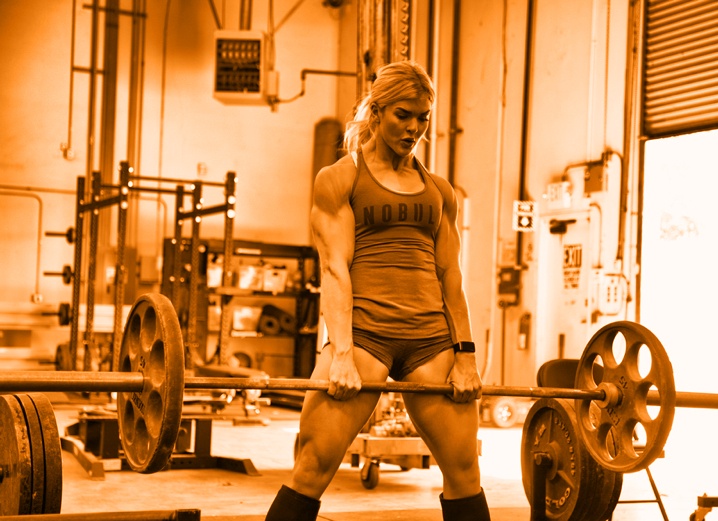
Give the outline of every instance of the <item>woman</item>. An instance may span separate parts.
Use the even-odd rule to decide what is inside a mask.
[[[403,61],[384,66],[378,72],[370,93],[363,101],[345,135],[346,156],[320,171],[316,178],[311,223],[321,262],[322,304],[329,340],[318,359],[311,378],[330,381],[328,392],[307,392],[301,414],[297,456],[290,484],[282,486],[266,517],[268,521],[316,520],[321,497],[339,467],[349,446],[373,413],[380,394],[359,391],[363,382],[385,381],[389,376],[398,381],[453,384],[452,396],[404,393],[403,400],[413,423],[442,471],[444,484],[440,500],[445,521],[490,520],[480,480],[477,449],[478,405],[482,384],[476,365],[468,310],[459,263],[460,243],[457,222],[458,205],[453,189],[446,180],[428,173],[415,157],[415,149],[427,131],[435,94],[431,79],[417,63]]]

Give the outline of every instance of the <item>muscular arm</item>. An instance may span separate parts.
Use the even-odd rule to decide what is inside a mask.
[[[446,313],[450,328],[455,341],[472,341],[472,335],[468,304],[463,286],[463,279],[460,264],[460,238],[457,221],[458,217],[458,203],[452,190],[451,198],[446,201],[436,241],[436,269],[441,285]],[[453,400],[458,401],[466,401],[474,399],[480,396],[482,384],[476,365],[475,353],[456,353],[454,365],[449,376],[449,380],[454,387]]]
[[[349,272],[354,252],[354,217],[349,201],[349,196],[355,170],[352,165],[340,163],[324,169],[318,174],[315,182],[314,197],[310,220],[321,263],[322,308],[333,351],[333,360],[330,372],[330,394],[337,398],[349,398],[359,390],[361,384],[353,359],[352,320],[353,294]]]
[[[457,224],[458,212],[458,206],[455,196],[451,200],[446,202],[436,241],[436,260],[437,274],[441,283],[444,301],[451,330],[455,341],[472,341],[472,334],[468,306],[463,287],[463,279],[460,264],[460,238]]]

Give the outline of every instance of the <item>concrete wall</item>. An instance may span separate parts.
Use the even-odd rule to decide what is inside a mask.
[[[272,111],[267,105],[225,105],[213,98],[215,22],[208,2],[152,2],[148,2],[140,164],[134,166],[139,175],[222,182],[228,170],[238,174],[236,236],[244,239],[303,244],[310,242],[307,220],[309,211],[315,122],[325,117],[334,117],[337,111],[337,79],[327,76],[309,77],[305,95]],[[0,186],[41,193],[44,210],[42,231],[65,230],[74,224],[76,178],[87,174],[88,74],[74,73],[71,139],[73,159],[65,159],[59,146],[68,141],[72,6],[71,0],[8,0],[0,3],[0,60],[7,77],[0,87]],[[337,70],[340,28],[345,9],[324,8],[321,2],[306,2],[291,14],[293,0],[275,0],[274,25],[282,23],[276,33],[276,69],[280,72],[279,99],[288,99],[301,92],[300,73],[303,68]],[[0,194],[0,234],[3,301],[27,301],[35,290],[37,203],[30,199]],[[154,196],[142,197],[137,225],[131,228],[127,241],[139,249],[140,255],[155,256],[161,253],[160,238],[172,234],[173,197],[158,202]],[[121,17],[115,163],[126,158],[130,23],[127,17]],[[43,238],[41,242],[41,271],[59,271],[63,264],[72,264],[72,248],[61,239]],[[77,1],[75,65],[89,66],[91,14]],[[69,300],[71,291],[56,278],[42,277],[39,289],[46,302]],[[225,29],[239,29],[239,1],[216,2]],[[252,29],[266,31],[269,19],[266,2],[254,2]],[[222,217],[209,217],[203,222],[202,235],[222,236]],[[206,205],[221,202],[221,189],[206,188]],[[121,2],[122,8],[131,9],[131,2]]]
[[[515,263],[517,234],[512,229],[512,201],[517,199],[521,165],[527,0],[462,2],[460,59],[461,63],[461,82],[459,88],[459,127],[463,130],[458,139],[456,184],[464,189],[471,201],[469,265],[466,276],[476,341],[485,346],[486,382],[513,385],[531,385],[535,383],[535,371],[541,356],[534,343],[536,324],[542,321],[566,319],[551,309],[537,309],[537,263],[533,234],[524,233],[522,260],[522,296],[520,305],[503,311],[496,303],[497,266],[510,266]],[[599,159],[606,148],[622,151],[628,6],[627,1],[587,0],[532,0],[535,20],[527,121],[528,127],[525,166],[527,199],[540,202],[549,182],[556,181],[569,164]],[[527,311],[532,313],[533,334],[527,349],[519,349],[518,320]],[[501,375],[502,355],[506,373]]]
[[[453,9],[459,2],[442,0],[439,5],[439,54],[433,166],[439,175],[449,176],[449,139],[456,131],[455,184],[470,210],[466,224],[466,285],[472,312],[473,328],[486,383],[532,385],[541,352],[531,342],[526,350],[518,349],[518,318],[530,311],[534,322],[557,319],[551,310],[537,309],[537,261],[531,234],[523,237],[522,305],[504,310],[497,305],[497,268],[516,264],[516,235],[511,226],[512,201],[517,198],[522,162],[523,103],[528,5],[533,2],[535,21],[524,161],[527,197],[539,201],[548,183],[558,179],[568,164],[599,159],[606,148],[622,152],[628,0],[468,0],[461,2],[457,129],[449,128]],[[311,240],[307,224],[311,187],[314,124],[326,116],[345,122],[355,99],[354,80],[311,75],[306,81],[306,95],[273,111],[267,106],[229,106],[212,99],[214,20],[207,2],[182,2],[148,2],[147,40],[140,175],[195,179],[201,169],[204,180],[221,181],[228,170],[237,171],[239,181],[235,236],[247,239],[305,244]],[[6,0],[0,3],[0,59],[10,80],[0,83],[0,185],[26,188],[41,194],[44,205],[43,230],[63,230],[74,224],[74,189],[77,177],[86,174],[87,75],[76,73],[73,112],[73,160],[64,159],[59,144],[67,141],[72,1]],[[301,69],[355,70],[355,0],[336,10],[318,1],[303,2],[276,33],[276,67],[280,74],[280,98],[289,98],[300,92]],[[35,292],[37,205],[31,198],[7,198],[0,193],[0,268],[4,301],[25,301]],[[173,201],[143,200],[129,241],[138,247],[140,256],[158,256],[160,239],[172,231],[162,215],[164,203],[172,213]],[[41,270],[53,271],[72,261],[72,248],[61,239],[41,239]],[[75,62],[88,64],[89,12],[78,3]],[[124,158],[127,67],[121,65],[116,160]],[[41,278],[40,291],[48,302],[69,300],[69,290],[56,279]],[[227,29],[237,28],[237,1],[217,2]],[[268,19],[265,2],[254,2],[253,29],[266,30]],[[296,1],[275,0],[275,24],[281,21]],[[222,236],[221,218],[206,219],[203,235]],[[426,1],[418,2],[417,12],[426,13]],[[127,48],[127,30],[122,28],[123,49]]]

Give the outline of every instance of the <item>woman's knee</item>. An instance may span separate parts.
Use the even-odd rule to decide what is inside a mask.
[[[457,417],[450,415],[445,415],[442,424],[442,428],[436,428],[436,421],[430,421],[428,425],[420,413],[418,420],[413,420],[417,430],[430,448],[435,459],[441,467],[454,473],[470,475],[478,472],[478,421],[474,430],[470,416],[462,418],[457,422]],[[455,406],[451,404],[449,408]]]
[[[460,454],[455,457],[449,459],[449,466],[454,474],[469,478],[472,478],[479,475],[479,470],[478,455],[474,454],[472,457],[470,454]]]
[[[340,464],[343,459],[345,452],[344,448],[337,446],[336,442],[331,443],[319,442],[312,437],[304,435],[300,431],[297,441],[297,448],[295,456],[295,467],[309,473],[320,475],[333,473]]]
[[[305,450],[298,453],[292,474],[292,478],[291,485],[293,489],[311,497],[320,498],[333,478],[337,470],[339,465],[334,465],[325,457],[315,451],[309,451]]]
[[[481,478],[477,457],[474,461],[468,460],[456,460],[448,462],[444,462],[440,467],[441,468],[444,482],[444,490],[452,497],[462,497],[476,493],[481,489]]]

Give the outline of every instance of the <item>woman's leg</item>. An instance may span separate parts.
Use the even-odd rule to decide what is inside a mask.
[[[376,407],[380,393],[360,393],[353,398],[345,401],[336,400],[323,391],[307,391],[300,418],[297,455],[289,486],[283,485],[272,503],[265,519],[269,521],[315,521],[320,505],[319,499],[333,478],[349,447]],[[388,369],[374,357],[361,349],[354,349],[354,355],[356,366],[363,381],[385,381],[388,375]],[[332,348],[328,345],[321,353],[312,375],[313,379],[327,380],[332,357]]]
[[[427,445],[442,471],[444,482],[444,489],[441,500],[445,519],[456,521],[472,520],[488,521],[490,517],[480,482],[480,474],[478,462],[477,437],[479,422],[478,402],[456,403],[446,396],[404,393],[403,397],[406,408],[417,430]],[[454,361],[454,354],[452,350],[446,350],[407,376],[405,380],[410,381],[441,384],[445,383]]]
[[[306,394],[300,419],[297,457],[293,471],[290,487],[301,494],[318,499],[326,489],[343,460],[347,450],[373,412],[380,397],[380,393],[361,392],[352,399],[345,401],[337,401],[323,391],[314,391]],[[374,357],[362,349],[356,348],[354,352],[355,363],[363,381],[385,381],[388,375],[388,369]],[[311,378],[327,380],[332,354],[331,345],[322,351]]]

